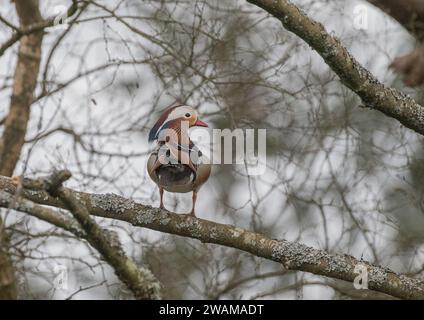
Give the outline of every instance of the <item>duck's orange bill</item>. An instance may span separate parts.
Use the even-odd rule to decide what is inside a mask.
[[[200,120],[197,120],[194,124],[194,126],[208,127],[208,125],[204,122]]]

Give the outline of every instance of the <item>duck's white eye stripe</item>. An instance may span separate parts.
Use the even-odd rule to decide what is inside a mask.
[[[182,117],[191,117],[195,112],[193,108],[189,106],[180,106],[176,108],[168,115],[168,116],[165,122],[176,119]],[[189,116],[186,115],[188,114]]]

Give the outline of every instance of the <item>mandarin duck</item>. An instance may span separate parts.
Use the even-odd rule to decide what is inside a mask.
[[[159,187],[160,201],[160,208],[164,208],[163,201],[164,190],[175,193],[182,193],[193,192],[192,197],[192,206],[191,215],[195,216],[195,206],[198,192],[200,188],[208,179],[211,171],[211,166],[208,159],[194,144],[190,139],[188,129],[195,126],[207,127],[207,124],[199,120],[197,113],[192,107],[184,105],[176,105],[166,109],[152,128],[149,133],[149,142],[156,141],[156,147],[149,157],[147,164],[147,170],[150,177]]]

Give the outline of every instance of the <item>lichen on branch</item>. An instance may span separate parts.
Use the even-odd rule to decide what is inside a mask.
[[[359,275],[354,271],[357,265],[365,266],[368,272],[369,289],[404,299],[424,299],[424,281],[398,274],[384,267],[376,266],[370,263],[345,254],[333,254],[295,242],[272,239],[264,235],[229,225],[222,224],[190,216],[173,213],[166,210],[151,207],[114,194],[94,194],[82,192],[63,187],[63,192],[76,199],[91,215],[104,217],[127,222],[136,227],[141,227],[190,238],[197,239],[205,243],[212,243],[238,249],[281,264],[285,269],[307,272],[336,279],[352,282]],[[38,204],[33,208],[38,208],[40,204],[58,208],[68,208],[67,204],[59,197],[53,197],[43,190],[30,190],[22,189],[21,196],[29,201]],[[0,176],[0,190],[13,195],[16,191],[16,187],[10,178]],[[31,215],[32,208],[27,205],[23,207],[16,207],[17,210],[23,211]],[[8,205],[0,196],[0,207]]]
[[[304,12],[291,2],[286,0],[246,0],[249,2],[263,9],[279,20],[287,30],[292,32],[298,36],[314,49],[323,58],[326,63],[340,78],[343,84],[349,88],[359,96],[363,102],[365,106],[382,112],[388,116],[398,120],[405,126],[423,135],[424,135],[424,107],[417,103],[410,97],[397,90],[385,86],[353,57],[347,49],[343,46],[338,38],[329,34],[323,25],[309,17]]]

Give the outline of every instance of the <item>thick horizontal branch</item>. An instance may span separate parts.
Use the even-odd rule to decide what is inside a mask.
[[[423,135],[424,135],[424,108],[408,96],[392,88],[387,88],[381,83],[351,55],[336,37],[330,35],[325,29],[322,24],[310,18],[296,6],[289,1],[285,0],[246,0],[262,8],[281,21],[284,27],[288,30],[294,33],[302,39],[321,55],[330,68],[339,76],[343,84],[347,86],[359,96],[367,107],[380,111],[389,116],[398,120],[405,126]]]
[[[280,263],[287,269],[307,272],[351,282],[359,275],[355,271],[356,265],[364,265],[368,271],[368,285],[370,289],[404,299],[424,299],[424,282],[394,272],[386,268],[376,266],[364,261],[360,261],[349,255],[330,254],[324,251],[312,248],[299,243],[282,240],[271,239],[263,235],[229,225],[221,224],[186,215],[182,215],[144,205],[114,194],[93,194],[75,191],[71,189],[63,188],[70,194],[80,201],[92,215],[124,221],[138,227],[142,227],[177,235],[197,239],[205,243],[212,243],[234,248]],[[47,192],[23,189],[21,195],[35,203],[61,208],[67,207],[59,198],[51,197]],[[0,176],[0,189],[11,194],[15,193],[16,189],[10,178]]]

